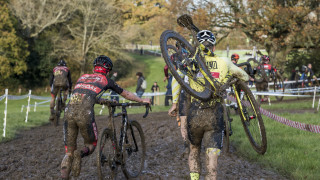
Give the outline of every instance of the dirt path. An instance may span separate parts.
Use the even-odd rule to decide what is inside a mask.
[[[46,126],[38,127],[31,130],[21,132],[16,139],[11,141],[0,144],[0,179],[59,179],[59,169],[60,163],[64,155],[64,149],[62,133],[62,126],[55,128],[47,124]],[[167,116],[166,113],[151,113],[147,119],[142,119],[142,115],[130,115],[131,119],[136,119],[141,124],[145,134],[146,140],[146,158],[145,167],[142,174],[138,179],[188,179],[189,175],[187,161],[187,157],[183,157],[184,148],[181,136],[175,120]],[[228,156],[222,156],[219,160],[219,168],[218,173],[219,179],[286,179],[273,171],[265,170],[260,166],[247,161],[232,154]],[[83,159],[81,175],[78,179],[97,179],[96,170],[96,152],[90,156]],[[103,117],[97,117],[97,123],[100,133],[106,123]],[[78,147],[82,147],[83,142],[82,138],[78,138]],[[121,171],[118,179],[124,179]]]

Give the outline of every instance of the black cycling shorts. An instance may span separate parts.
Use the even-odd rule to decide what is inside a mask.
[[[224,131],[223,107],[220,103],[215,103],[215,105],[211,107],[203,109],[199,108],[198,103],[192,102],[190,108],[188,112],[187,121],[187,125],[188,137],[191,143],[196,146],[200,146],[203,141],[205,148],[216,148],[221,149],[222,147]]]

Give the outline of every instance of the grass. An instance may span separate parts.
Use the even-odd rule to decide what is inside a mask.
[[[155,81],[156,82],[157,82],[160,88],[160,92],[165,92],[166,90],[166,82],[163,82],[164,77],[164,73],[163,69],[165,65],[163,58],[146,55],[140,56],[142,55],[134,54],[129,54],[135,59],[133,63],[135,67],[139,67],[142,69],[140,69],[146,79],[147,83],[147,87],[146,92],[151,92],[151,87]],[[127,88],[127,90],[132,91],[130,92],[135,92],[136,86],[136,83],[135,84],[135,85]],[[135,78],[135,82],[138,80],[136,79]]]
[[[24,100],[8,100],[7,110],[8,110],[7,116],[6,137],[3,137],[3,129],[4,115],[2,112],[4,112],[4,100],[1,101],[0,112],[1,112],[0,116],[0,123],[1,121],[0,128],[1,126],[0,133],[1,133],[0,142],[7,141],[13,139],[16,135],[18,133],[23,129],[31,129],[29,128],[40,126],[48,123],[49,113],[49,107],[37,107],[36,111],[35,113],[33,107],[30,108],[30,110],[27,123],[25,122],[26,114],[26,109],[25,107],[21,113],[21,109],[22,105],[27,106],[27,99],[22,99]],[[34,104],[35,100],[31,99],[30,104]],[[36,102],[40,102],[42,101],[38,101]],[[45,104],[48,105],[49,103]]]
[[[320,179],[320,173],[317,168],[320,167],[320,147],[319,142],[320,134],[303,131],[284,125],[264,116],[263,117],[267,133],[268,147],[266,154],[262,156],[257,154],[251,147],[243,129],[239,116],[233,115],[234,120],[232,124],[234,134],[231,137],[232,142],[236,148],[239,155],[248,159],[262,164],[265,168],[274,169],[290,179]],[[310,108],[311,100],[305,100],[298,103],[286,103],[274,104],[271,106],[263,105],[263,108],[271,110],[283,110],[283,113],[274,113],[291,120],[309,124],[320,125],[318,114],[312,113],[295,114],[284,110]]]
[[[266,129],[268,141],[268,149],[264,156],[258,155],[251,147],[240,122],[239,116],[234,116],[234,121],[232,124],[234,134],[231,136],[232,144],[236,147],[238,155],[263,165],[264,168],[275,170],[291,179],[320,179],[320,173],[318,169],[320,166],[320,146],[319,144],[320,134],[311,133],[286,126],[264,116],[264,121]],[[7,141],[15,137],[17,133],[23,129],[27,129],[43,125],[48,123],[49,113],[49,107],[37,107],[37,112],[33,112],[33,107],[29,115],[28,123],[25,123],[25,109],[21,114],[21,105],[27,105],[27,99],[21,100],[12,100],[8,101],[8,112],[7,121],[6,138],[2,138],[3,120],[3,113],[0,113],[0,134],[1,132],[0,142]],[[298,103],[294,102],[288,102],[274,103],[270,106],[266,104],[261,105],[263,108],[271,111],[277,111],[274,113],[291,120],[311,124],[320,125],[319,119],[319,115],[314,113],[294,114],[288,110],[295,110],[310,109],[312,102],[311,98],[306,100],[300,100]],[[165,91],[163,79],[163,72],[164,60],[158,57],[144,56],[130,54],[134,59],[134,65],[139,66],[141,71],[145,74],[148,84],[147,92],[149,92],[153,82],[157,81],[162,91]],[[145,113],[144,107],[137,108],[127,108],[129,114],[140,113]],[[162,106],[154,106],[151,112],[163,112],[168,110],[168,107]],[[101,105],[96,105],[95,108],[96,115],[100,115]],[[3,99],[0,103],[0,112],[4,111]],[[126,89],[134,92],[135,85]],[[102,115],[108,115],[107,109],[104,109]],[[31,104],[34,104],[35,100],[31,100]],[[284,99],[290,99],[288,96]]]

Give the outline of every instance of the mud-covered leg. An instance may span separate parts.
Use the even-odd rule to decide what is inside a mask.
[[[217,171],[218,157],[220,154],[221,150],[216,148],[207,148],[206,151],[206,162],[207,174],[205,178],[207,180],[215,180],[217,177]]]
[[[55,105],[55,101],[57,93],[58,92],[55,92],[54,88],[51,92],[51,98],[52,96],[50,103],[50,114],[49,121],[53,121],[55,117],[55,113],[54,109]]]
[[[69,176],[71,171],[71,167],[73,162],[74,156],[74,152],[76,149],[76,141],[78,133],[78,129],[76,125],[72,123],[68,123],[68,121],[65,121],[63,130],[64,132],[64,137],[65,149],[66,153],[61,163],[61,178],[64,179],[69,179]]]
[[[184,143],[184,148],[185,148],[183,153],[182,155],[183,157],[187,157],[187,155],[188,155],[190,151],[189,146],[190,143],[188,139],[187,128],[187,116],[180,116],[181,120],[181,133]]]
[[[81,167],[81,158],[88,156],[93,153],[96,147],[98,139],[98,133],[97,128],[94,117],[94,112],[92,109],[92,113],[88,115],[85,115],[89,118],[90,122],[88,125],[86,122],[83,122],[79,124],[80,128],[80,132],[84,140],[85,147],[83,147],[81,151],[75,151],[74,159],[72,167],[73,175],[76,177],[80,175]]]
[[[200,147],[202,146],[198,146],[192,145],[190,142],[190,150],[188,162],[189,162],[190,176],[191,180],[199,180],[200,174],[201,165],[200,162]]]
[[[215,120],[213,124],[213,130],[207,131],[204,133],[203,142],[206,149],[206,164],[207,174],[205,178],[207,180],[215,180],[217,177],[218,157],[220,155],[223,143],[224,129],[223,107],[220,103],[217,103],[214,111],[215,117],[216,115]]]
[[[187,129],[187,119],[186,121],[187,116],[180,116],[181,124],[181,133],[182,137],[185,142],[188,140]]]

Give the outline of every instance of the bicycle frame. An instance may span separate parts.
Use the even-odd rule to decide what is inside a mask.
[[[138,147],[134,133],[132,130],[132,128],[130,125],[126,108],[127,107],[131,105],[138,105],[138,103],[110,103],[109,105],[108,103],[109,113],[109,123],[114,134],[115,142],[117,142],[118,142],[115,147],[118,153],[116,163],[121,164],[123,164],[123,154],[125,150],[126,147],[125,146],[128,137],[126,136],[128,127],[131,128],[131,133],[133,138],[134,144],[134,148],[131,150],[135,150],[133,151],[136,152],[139,150]],[[120,130],[120,137],[119,142],[117,140],[116,131],[116,129],[114,123],[114,118],[120,116],[122,117],[122,124]],[[120,113],[114,114],[116,106],[121,106],[122,108],[122,112]],[[148,106],[145,114],[143,117],[145,118],[148,114],[149,109],[150,107]]]

